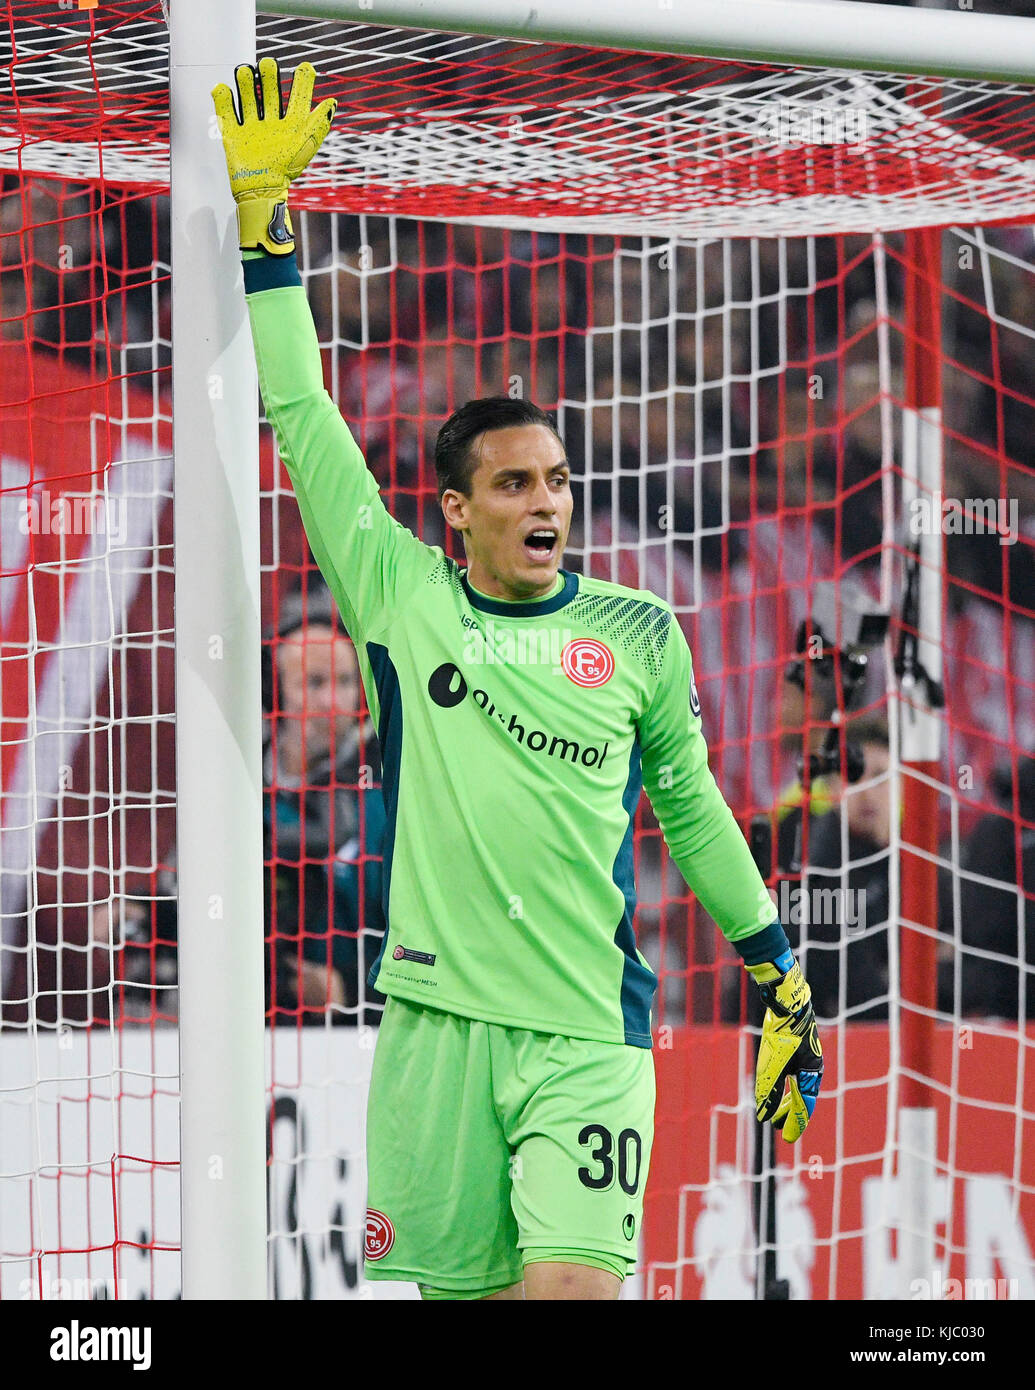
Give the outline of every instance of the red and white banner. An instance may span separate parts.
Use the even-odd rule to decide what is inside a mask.
[[[826,1070],[817,1113],[796,1147],[775,1140],[781,1170],[776,1207],[779,1276],[789,1279],[791,1297],[812,1300],[995,1297],[1035,1299],[1035,1069],[1024,1061],[1035,1040],[1033,1025],[1021,1039],[1002,1024],[972,1021],[960,1028],[940,1027],[936,1046],[938,1170],[934,1183],[937,1267],[907,1291],[897,1264],[900,1189],[895,1165],[895,1114],[889,1103],[889,1033],[886,1026],[859,1024],[825,1034]],[[647,1270],[644,1297],[663,1299],[752,1299],[755,1283],[752,1147],[757,1129],[753,1113],[753,1066],[748,1033],[731,1027],[663,1031],[657,1048],[658,1100],[656,1135],[645,1217]]]

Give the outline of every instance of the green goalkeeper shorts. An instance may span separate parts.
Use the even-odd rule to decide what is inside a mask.
[[[393,999],[386,1006],[374,1057],[367,1121],[368,1203],[365,1249],[367,1277],[416,1282],[428,1296],[473,1298],[522,1281],[524,1264],[544,1259],[590,1264],[623,1275],[635,1261],[653,1133],[655,1091],[653,1054],[646,1049],[504,1027]]]

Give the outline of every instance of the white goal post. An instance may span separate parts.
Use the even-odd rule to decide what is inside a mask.
[[[170,17],[173,411],[176,633],[178,937],[180,1005],[182,1274],[184,1299],[263,1299],[266,1295],[263,973],[263,898],[259,588],[258,405],[253,349],[241,291],[236,222],[221,141],[213,138],[211,88],[255,55],[255,0],[177,0]]]

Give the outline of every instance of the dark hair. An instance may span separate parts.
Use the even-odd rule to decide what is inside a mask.
[[[329,589],[322,582],[310,582],[308,586],[302,586],[286,594],[280,601],[276,615],[276,622],[268,634],[268,641],[285,638],[302,627],[316,625],[332,627],[344,633],[346,628]]]
[[[552,419],[545,411],[531,402],[506,396],[496,396],[469,401],[451,415],[440,429],[435,446],[435,466],[438,482],[438,497],[440,501],[446,490],[454,489],[469,497],[475,464],[470,448],[471,443],[485,432],[523,425],[544,425],[560,438]]]
[[[850,716],[845,725],[846,736],[857,744],[874,744],[889,749],[889,733],[886,720],[879,714]]]
[[[1018,797],[1020,813],[1025,820],[1035,819],[1035,758],[1019,757],[1017,765]],[[1012,809],[1014,789],[1014,779],[1012,765],[1006,764],[995,769],[991,778],[991,786],[998,799]]]

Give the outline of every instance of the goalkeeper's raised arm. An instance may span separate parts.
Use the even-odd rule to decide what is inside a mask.
[[[374,634],[436,561],[436,553],[390,517],[348,427],[324,387],[318,339],[297,266],[293,230],[287,202],[290,182],[303,172],[329,131],[336,104],[327,99],[311,110],[315,70],[305,62],[296,69],[287,108],[283,104],[277,61],[264,57],[256,69],[244,64],[235,70],[237,100],[225,83],[213,89],[213,98],[225,150],[231,188],[236,202],[247,299],[263,400],[295,492],[313,554],[338,603],[350,635],[357,644]]]

